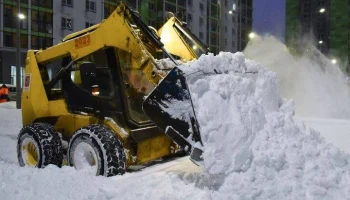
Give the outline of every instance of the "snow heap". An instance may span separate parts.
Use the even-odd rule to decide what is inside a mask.
[[[204,160],[203,171],[213,177],[218,176],[225,176],[222,184],[217,191],[213,191],[212,195],[213,199],[345,199],[350,197],[350,156],[329,144],[314,130],[307,128],[302,124],[297,124],[293,119],[295,109],[294,102],[280,97],[278,85],[278,78],[276,73],[268,70],[259,63],[246,59],[242,53],[233,53],[222,52],[216,56],[211,54],[202,56],[196,61],[180,66],[186,75],[200,128],[201,136],[205,149],[203,154]],[[214,69],[220,74],[213,73]]]

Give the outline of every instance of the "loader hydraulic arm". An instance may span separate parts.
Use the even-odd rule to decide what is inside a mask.
[[[132,18],[135,23],[143,32],[156,46],[157,47],[163,50],[164,53],[173,61],[175,65],[179,65],[178,64],[171,54],[164,48],[164,44],[161,42],[161,38],[152,31],[151,30],[140,18],[136,13],[137,12],[133,11],[128,5],[128,8],[132,17]]]
[[[45,85],[45,89],[47,93],[60,81],[58,80],[61,80],[66,73],[69,72],[72,67],[74,63],[74,61],[71,61],[68,65],[60,69],[56,75],[52,78],[52,80]]]
[[[187,26],[187,24],[185,24],[176,18],[175,17],[175,21],[174,26],[177,31],[181,33],[189,40],[194,44],[196,49],[197,47],[200,51],[200,53],[207,54],[209,51],[209,49],[207,45],[206,45],[195,36]],[[196,57],[198,58],[201,55],[197,53]]]
[[[168,57],[176,63],[175,59],[171,55],[167,50],[163,48],[164,46],[159,37],[148,27],[131,7],[125,1],[119,1],[119,4],[109,17],[100,23],[93,26],[71,34],[66,36],[61,43],[48,48],[44,50],[41,50],[36,53],[37,63],[47,62],[70,54],[73,60],[79,59],[106,46],[113,46],[132,53],[135,57],[154,58],[150,55],[144,55],[150,53],[145,50],[144,45],[132,26],[134,22],[137,26],[150,41],[159,48],[161,48]]]
[[[191,31],[187,26],[185,22],[183,22],[176,18],[174,14],[169,12],[170,16],[168,20],[158,31],[158,35],[160,35],[161,41],[164,45],[164,48],[170,53],[179,57],[186,62],[190,60],[197,59],[201,56],[200,55],[208,53],[209,51],[208,47],[197,38]]]

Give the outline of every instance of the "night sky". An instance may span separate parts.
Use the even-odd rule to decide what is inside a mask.
[[[284,42],[285,36],[285,0],[253,0],[253,31],[259,34],[263,34],[268,33],[278,38]]]

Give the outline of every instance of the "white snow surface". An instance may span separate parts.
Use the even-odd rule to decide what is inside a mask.
[[[277,73],[268,70],[259,63],[246,59],[242,53],[229,53],[223,52],[216,56],[212,55],[201,56],[198,61],[191,62],[180,67],[188,75],[188,81],[205,149],[203,154],[205,162],[202,168],[196,166],[186,157],[148,167],[137,172],[129,172],[122,176],[110,177],[93,176],[68,166],[60,168],[51,165],[43,169],[19,167],[16,154],[17,135],[21,127],[21,113],[15,107],[13,102],[0,104],[0,200],[25,199],[31,200],[38,199],[100,199],[209,199],[349,199],[350,195],[350,156],[328,142],[316,131],[293,119],[295,110],[293,100],[283,99],[279,93]],[[222,74],[213,73],[214,69]]]
[[[203,56],[196,62],[190,63],[180,67],[188,76],[189,85],[204,145],[204,172],[214,175],[220,174],[226,177],[218,191],[213,192],[214,199],[344,199],[350,197],[350,173],[349,156],[324,140],[315,130],[304,127],[303,123],[296,123],[293,119],[295,109],[293,101],[281,98],[279,94],[277,74],[268,70],[258,63],[245,59],[242,53],[229,53],[221,52],[218,56],[211,55]],[[219,75],[202,75],[215,69],[219,72],[227,72]],[[245,72],[258,72],[255,74],[245,74]],[[207,66],[203,71],[203,66]]]

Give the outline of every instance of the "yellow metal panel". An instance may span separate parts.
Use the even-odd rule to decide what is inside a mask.
[[[87,126],[93,124],[97,124],[98,122],[97,118],[92,116],[79,115],[73,114],[68,114],[62,115],[59,116],[57,121],[55,125],[55,128],[62,133],[64,137],[68,137],[69,138],[73,135],[75,131],[82,127]]]
[[[138,37],[131,27],[124,18],[124,11],[118,14],[115,10],[106,21],[101,22],[97,29],[90,32],[82,31],[82,33],[86,32],[85,34],[67,41],[58,44],[43,51],[38,52],[36,56],[38,62],[46,62],[50,60],[55,59],[70,54],[74,60],[79,59],[93,52],[106,46],[113,46],[122,49],[126,51],[131,52],[133,57],[139,66],[148,59],[152,58],[149,53],[142,44],[137,39]],[[81,46],[81,41],[85,44]],[[82,39],[87,38],[89,39]]]
[[[49,116],[49,110],[48,101],[39,70],[37,63],[35,59],[34,51],[29,50],[27,54],[25,71],[25,75],[24,86],[21,98],[21,104],[23,108],[22,111],[23,125],[26,125],[32,122],[34,119],[42,117]]]
[[[97,24],[96,24],[92,26],[87,28],[80,31],[75,32],[70,34],[63,38],[63,42],[64,41],[68,40],[78,35],[81,35],[90,31],[99,27],[100,25],[100,23],[99,23]]]
[[[50,116],[55,116],[64,115],[68,114],[67,106],[66,105],[65,100],[61,99],[60,100],[50,101],[49,102],[49,106]]]
[[[73,122],[73,115],[71,114],[68,114],[64,115],[60,115],[57,120],[55,126],[54,126],[56,130],[62,134],[64,138],[70,138],[73,134],[76,129],[75,130],[75,126]]]
[[[77,115],[73,115],[73,117],[75,128],[74,126],[75,130],[76,130],[84,126],[87,126],[92,124],[96,124],[98,123],[98,119],[96,117],[92,116]]]
[[[170,138],[165,135],[161,135],[150,139],[148,139],[138,143],[137,148],[137,164],[141,164],[170,154],[171,150],[172,143],[173,143]]]

